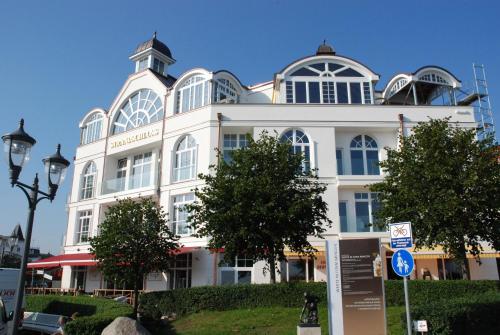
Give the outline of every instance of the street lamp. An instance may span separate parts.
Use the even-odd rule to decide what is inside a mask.
[[[21,119],[18,129],[11,133],[1,136],[4,143],[4,151],[9,167],[11,186],[16,186],[21,189],[26,196],[28,201],[29,207],[26,231],[26,236],[17,290],[12,331],[12,335],[17,334],[18,326],[21,315],[21,310],[24,293],[25,278],[35,211],[38,203],[43,199],[47,199],[52,202],[55,197],[58,187],[63,181],[70,162],[63,157],[60,153],[60,145],[57,146],[57,150],[55,154],[43,159],[46,176],[48,180],[49,189],[48,193],[39,190],[39,181],[37,173],[31,186],[18,181],[23,165],[29,160],[32,147],[37,141],[24,131],[24,120]]]

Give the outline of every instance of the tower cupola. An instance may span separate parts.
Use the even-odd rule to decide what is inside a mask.
[[[140,44],[129,58],[135,62],[135,72],[138,72],[148,68],[156,72],[165,76],[167,75],[167,71],[168,65],[175,63],[175,59],[173,59],[170,49],[162,42],[157,39],[157,34],[155,31],[151,39]]]

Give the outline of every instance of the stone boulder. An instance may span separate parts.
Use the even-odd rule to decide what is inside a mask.
[[[118,317],[102,331],[101,335],[150,335],[149,331],[146,329],[137,321],[127,317]]]

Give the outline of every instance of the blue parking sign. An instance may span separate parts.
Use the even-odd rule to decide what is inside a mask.
[[[402,277],[408,276],[413,271],[414,267],[414,260],[412,254],[406,250],[402,249],[403,250],[398,250],[393,254],[391,263],[393,269],[396,274]]]

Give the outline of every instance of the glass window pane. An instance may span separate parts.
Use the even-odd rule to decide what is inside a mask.
[[[319,82],[310,82],[308,83],[309,87],[309,103],[320,103],[320,99]]]
[[[356,220],[356,231],[359,232],[369,232],[370,230],[369,213],[369,209],[368,202],[356,202],[355,206]]]
[[[295,102],[298,103],[306,103],[306,83],[304,82],[295,82]]]
[[[347,83],[343,82],[338,82],[337,85],[337,91],[338,103],[348,103],[348,96],[347,87]]]
[[[379,166],[378,151],[372,150],[368,150],[366,151],[367,163],[367,174],[370,175],[379,175],[380,173]]]
[[[291,81],[287,81],[286,84],[286,99],[287,103],[293,103],[293,85]]]
[[[336,151],[337,169],[337,174],[339,175],[343,175],[344,173],[343,166],[343,162],[342,151],[341,149],[337,149]]]
[[[221,271],[221,285],[230,285],[234,284],[235,278],[235,271],[233,270],[223,270],[225,271]]]
[[[351,163],[352,175],[364,175],[363,151],[361,150],[351,150]]]
[[[250,284],[251,282],[251,271],[238,271],[237,278],[237,283],[240,284]]]
[[[348,232],[347,212],[347,203],[345,202],[339,202],[339,213],[341,229],[340,231],[343,232]]]
[[[305,269],[306,265],[306,261],[301,259],[297,259],[293,260],[289,260],[288,262],[289,274],[289,280],[290,282],[297,281],[305,281],[306,279],[306,273]]]
[[[361,90],[360,83],[350,83],[350,87],[351,103],[354,104],[361,104]]]

